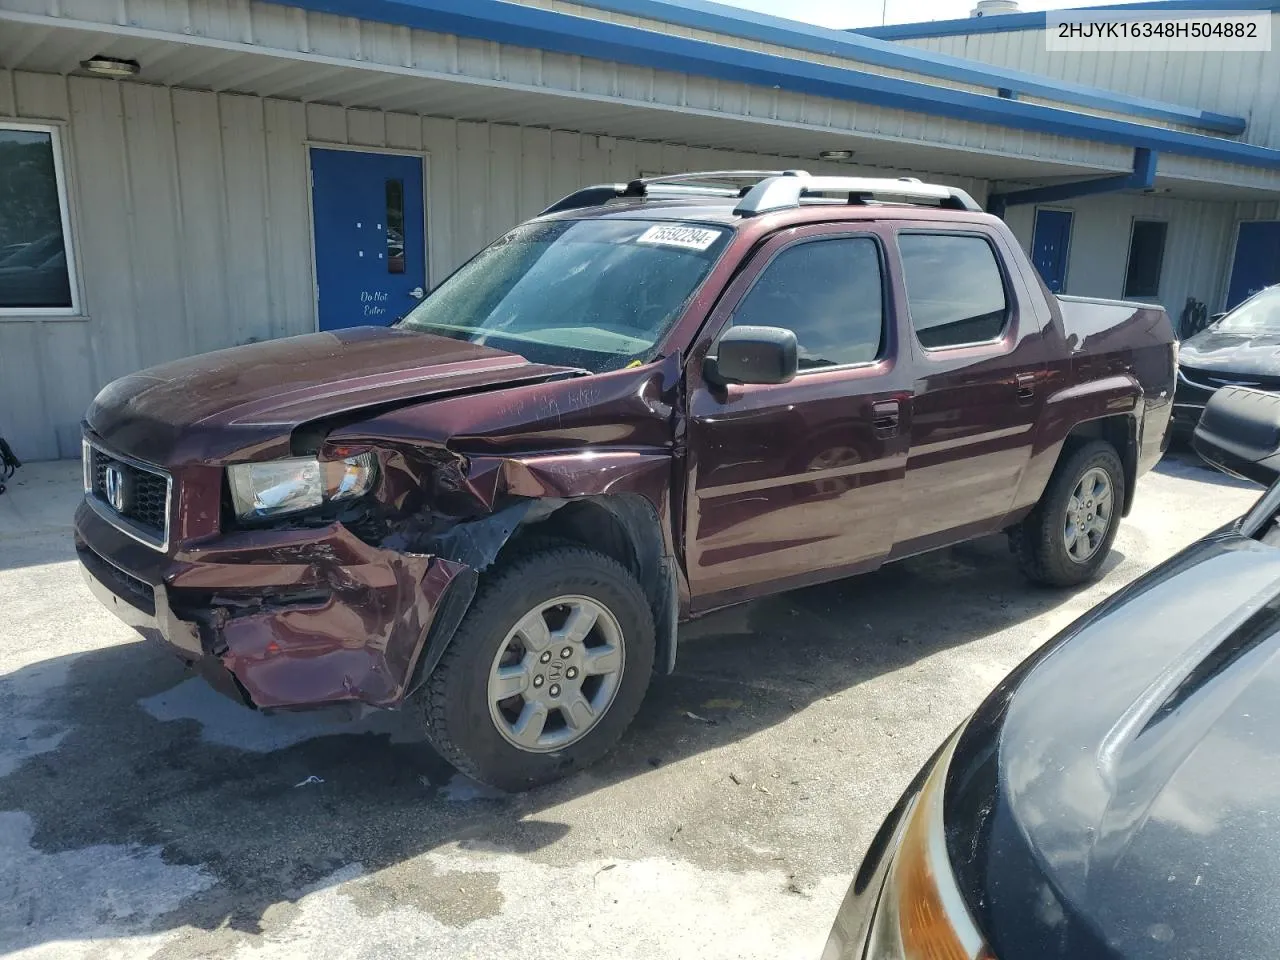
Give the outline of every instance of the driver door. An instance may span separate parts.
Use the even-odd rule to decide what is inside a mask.
[[[910,404],[909,377],[898,365],[900,341],[883,237],[873,228],[851,232],[847,223],[789,229],[766,244],[727,292],[708,324],[706,338],[691,356],[689,371],[689,479],[686,498],[686,561],[694,612],[787,588],[835,578],[875,567],[891,551],[908,450]],[[716,386],[702,378],[702,358],[714,350],[713,339],[731,324],[783,327],[795,332],[800,350],[801,371],[790,383]]]

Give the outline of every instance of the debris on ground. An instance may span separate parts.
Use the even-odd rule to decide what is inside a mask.
[[[315,775],[311,775],[302,781],[294,785],[295,788],[301,787],[309,785],[323,784],[325,781],[321,778]]]
[[[727,710],[732,710],[741,708],[744,702],[740,699],[718,698],[706,700],[702,705],[702,709],[714,710],[718,709]]]

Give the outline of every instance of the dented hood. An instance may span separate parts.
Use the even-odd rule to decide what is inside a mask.
[[[194,462],[209,463],[288,456],[290,432],[304,423],[370,409],[384,409],[409,402],[536,381],[572,370],[531,363],[519,356],[485,346],[392,328],[364,327],[252,344],[210,353],[147,369],[112,382],[97,395],[86,416],[89,427],[113,449],[146,461],[171,466]]]

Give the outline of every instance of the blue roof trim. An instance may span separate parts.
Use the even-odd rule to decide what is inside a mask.
[[[1245,119],[1129,95],[891,43],[873,36],[803,24],[777,17],[734,8],[707,0],[576,0],[582,5],[615,13],[658,20],[677,25],[828,55],[858,60],[873,65],[909,71],[944,80],[1007,89],[1023,94],[1110,112],[1200,127],[1220,134],[1239,135],[1248,127]],[[965,21],[984,23],[1020,15],[1006,15]],[[1040,16],[1039,26],[1044,27],[1044,14],[1030,16]]]
[[[624,26],[496,0],[267,0],[282,5],[538,49],[812,95],[1073,138],[1161,150],[1168,153],[1280,170],[1280,151],[1212,137],[1077,113],[1064,109],[930,85],[926,83],[818,64]]]
[[[858,34],[883,40],[899,40],[1045,29],[1048,13],[1062,13],[1067,11],[1057,10],[995,15],[991,16],[901,24],[855,29]],[[1129,3],[1077,8],[1070,12],[1105,10],[1139,10],[1150,12],[1191,10],[1241,11],[1280,10],[1278,0],[1164,0],[1156,3]]]
[[[1002,217],[1008,206],[1025,204],[1054,202],[1092,195],[1129,190],[1149,190],[1154,186],[1158,159],[1157,152],[1145,148],[1136,148],[1134,154],[1133,171],[1127,174],[1070,182],[1000,194],[991,194],[988,198],[987,211]]]

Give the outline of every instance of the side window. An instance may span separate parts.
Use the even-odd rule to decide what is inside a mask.
[[[59,160],[59,136],[57,128],[0,121],[0,314],[71,314],[75,313],[74,290],[66,243],[65,195]]]
[[[837,238],[804,242],[783,250],[764,270],[738,306],[732,318],[732,324],[784,327],[795,332],[799,347],[799,363],[801,370],[873,361],[880,355],[883,341],[884,301],[881,262],[876,242],[869,238]]]
[[[997,339],[1004,330],[1009,313],[1004,284],[993,248],[985,239],[971,235],[956,235],[903,233],[897,237],[903,267],[910,318],[919,341],[927,350],[987,342]]]

